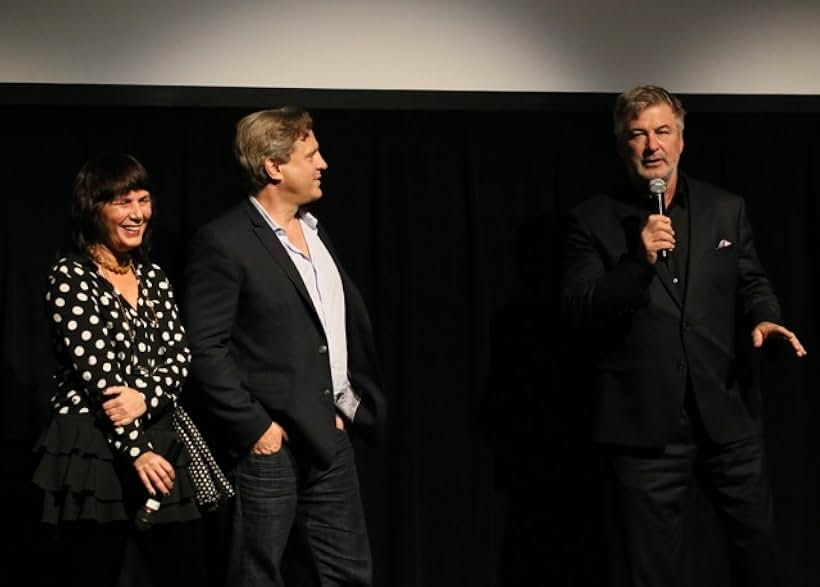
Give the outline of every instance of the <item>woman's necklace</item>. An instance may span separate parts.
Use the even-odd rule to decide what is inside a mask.
[[[112,273],[119,275],[124,275],[134,270],[133,262],[129,255],[126,263],[122,264],[115,257],[113,263],[102,253],[100,245],[93,245],[88,248],[88,254],[95,263],[102,268]]]

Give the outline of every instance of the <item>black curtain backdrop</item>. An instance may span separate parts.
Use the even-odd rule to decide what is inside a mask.
[[[556,318],[555,293],[558,225],[563,211],[608,183],[621,171],[610,129],[611,95],[508,96],[404,94],[350,101],[351,93],[248,94],[223,106],[216,98],[181,104],[120,93],[114,98],[94,88],[81,93],[93,99],[43,99],[41,93],[5,87],[18,97],[0,100],[3,232],[0,238],[0,305],[3,394],[0,406],[4,447],[2,497],[8,575],[34,584],[57,547],[37,523],[38,497],[29,481],[33,464],[31,448],[47,420],[52,362],[43,304],[45,274],[64,235],[72,178],[89,155],[100,150],[124,150],[142,160],[155,180],[154,259],[168,271],[179,295],[192,231],[242,198],[232,151],[233,125],[245,112],[292,101],[311,108],[321,149],[330,166],[323,179],[324,196],[313,209],[330,232],[345,267],[360,286],[372,314],[391,411],[387,444],[377,449],[356,445],[373,546],[377,587],[600,586],[607,577],[600,474],[587,439],[586,396],[575,360],[584,356],[583,341],[572,340]],[[761,258],[783,303],[786,323],[798,332],[810,355],[800,363],[787,354],[760,353],[756,364],[762,383],[765,429],[787,587],[820,585],[820,456],[817,317],[813,307],[819,293],[817,232],[820,191],[820,98],[797,99],[684,96],[688,110],[682,169],[746,196]],[[690,586],[728,586],[723,543],[706,502],[694,491],[690,560],[686,571]]]

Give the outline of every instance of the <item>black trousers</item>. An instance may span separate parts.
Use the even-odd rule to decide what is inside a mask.
[[[688,491],[693,480],[699,484],[716,511],[728,545],[729,568],[733,587],[772,587],[778,584],[772,501],[762,442],[757,436],[722,444],[712,442],[703,430],[696,405],[687,398],[681,419],[680,433],[674,441],[660,449],[640,449],[606,446],[604,451],[613,510],[609,517],[613,525],[611,555],[624,557],[624,561],[616,561],[613,567],[624,569],[629,587],[675,587],[683,585],[684,518]],[[710,556],[725,556],[722,552]]]

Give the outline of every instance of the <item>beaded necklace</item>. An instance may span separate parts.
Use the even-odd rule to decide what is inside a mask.
[[[90,257],[97,265],[106,270],[119,275],[124,275],[131,271],[134,271],[134,267],[133,262],[130,256],[127,259],[127,263],[123,264],[116,259],[113,263],[102,254],[100,245],[93,245],[88,248],[88,253]]]

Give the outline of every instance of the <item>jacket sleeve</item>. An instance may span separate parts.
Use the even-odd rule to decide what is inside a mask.
[[[745,201],[741,199],[738,211],[739,241],[738,276],[738,293],[741,311],[744,318],[751,327],[762,321],[782,322],[780,305],[772,289],[771,285],[758,257],[754,243],[752,231],[746,211]]]
[[[201,394],[204,409],[210,413],[219,429],[220,434],[235,448],[244,449],[251,447],[271,424],[271,417],[242,384],[241,371],[231,348],[231,340],[235,325],[243,279],[243,268],[228,252],[213,228],[205,227],[193,237],[186,274],[185,311],[189,343],[192,354],[191,372],[197,384],[191,393]]]
[[[631,247],[612,262],[608,263],[602,252],[602,246],[593,233],[586,225],[580,213],[573,212],[568,215],[565,225],[562,279],[562,309],[570,324],[577,326],[591,325],[601,319],[612,318],[629,313],[646,305],[649,300],[649,286],[655,274],[654,267],[637,252],[637,246]],[[634,234],[633,239],[639,236]]]

